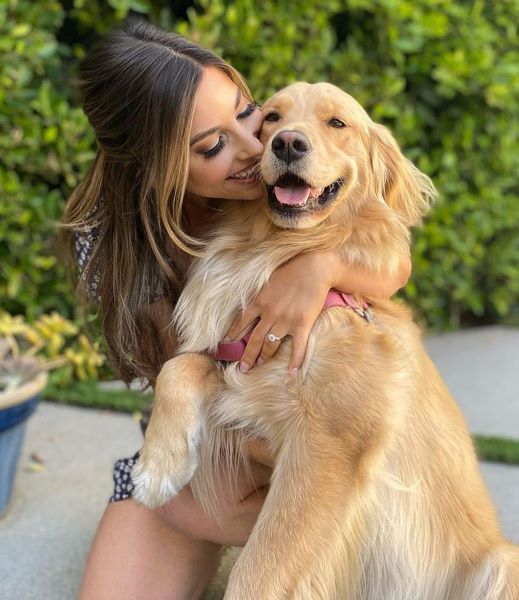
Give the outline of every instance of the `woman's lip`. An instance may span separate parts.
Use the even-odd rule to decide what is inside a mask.
[[[234,173],[230,176],[227,178],[234,181],[237,180],[236,175],[249,171],[255,168],[259,168],[259,161],[253,161],[246,167]],[[248,179],[255,179],[259,176],[259,172],[256,176],[256,173],[251,177]]]
[[[244,178],[240,179],[234,178],[228,178],[227,180],[235,183],[242,184],[258,184],[261,182],[260,178],[256,177],[253,177],[249,178]]]

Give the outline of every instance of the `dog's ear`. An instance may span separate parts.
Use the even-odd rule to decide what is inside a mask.
[[[407,226],[412,226],[420,224],[423,217],[436,197],[437,193],[430,178],[419,170],[413,163],[404,156],[392,135],[384,126],[375,123],[370,129],[369,136],[372,186],[376,195],[403,218]]]

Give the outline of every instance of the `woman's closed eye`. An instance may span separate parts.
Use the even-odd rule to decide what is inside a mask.
[[[205,158],[208,159],[212,158],[219,154],[222,151],[226,144],[225,143],[224,136],[220,135],[217,144],[208,150],[203,152],[202,153]]]
[[[250,102],[243,111],[236,116],[237,119],[244,119],[250,116],[254,113],[255,110],[259,109],[258,103]]]
[[[202,152],[205,159],[210,159],[216,156],[225,148],[226,144],[224,136],[220,135],[217,143],[213,147],[208,150]],[[259,107],[256,103],[251,102],[247,105],[243,111],[236,116],[237,120],[245,119],[253,114]]]

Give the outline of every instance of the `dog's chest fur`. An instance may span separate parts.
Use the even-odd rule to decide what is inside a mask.
[[[388,251],[391,246],[395,247],[395,233],[385,241],[386,231],[394,229],[394,224],[380,218],[378,227],[365,228],[363,221],[372,219],[372,211],[370,206],[347,225],[334,223],[324,223],[313,229],[280,229],[272,224],[266,214],[266,207],[256,202],[256,206],[232,206],[218,228],[218,234],[209,244],[203,258],[193,264],[187,283],[175,308],[173,319],[181,343],[180,352],[195,352],[214,351],[229,329],[234,319],[256,296],[277,268],[300,253],[314,250],[333,249],[340,250],[348,262],[360,264],[375,272],[383,267],[391,269],[391,260],[396,265],[402,248],[408,248],[408,231],[401,227],[398,253]],[[385,217],[392,216],[388,210],[376,205],[376,211],[382,211]],[[375,261],[371,258],[376,247],[379,257]]]

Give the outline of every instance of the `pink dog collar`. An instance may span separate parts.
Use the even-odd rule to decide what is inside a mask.
[[[323,310],[335,306],[343,306],[353,310],[368,322],[372,322],[372,316],[367,303],[362,302],[360,306],[352,296],[331,288],[326,298]],[[225,342],[220,343],[216,351],[211,355],[217,360],[228,362],[239,361],[243,354],[251,334],[249,331],[244,337],[237,341]]]
[[[251,331],[237,341],[225,342],[220,343],[216,351],[216,352],[211,355],[217,360],[228,362],[239,361],[243,354],[251,334]]]

